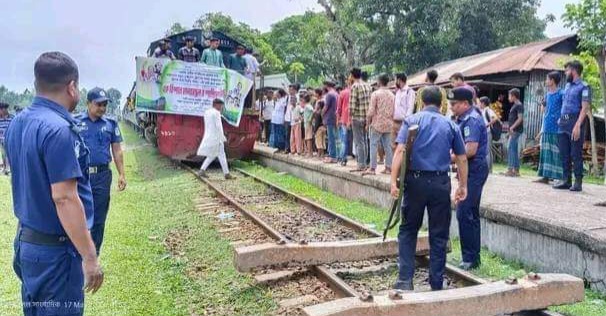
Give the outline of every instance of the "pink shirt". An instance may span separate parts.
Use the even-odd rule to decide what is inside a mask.
[[[415,97],[416,99],[415,91],[407,85],[402,88],[396,91],[395,100],[394,114],[393,119],[398,121],[402,121],[407,117],[412,115],[415,105]]]
[[[337,124],[343,124],[347,126],[350,125],[349,105],[350,95],[350,88],[346,88],[341,91],[338,98],[336,116],[337,114]]]

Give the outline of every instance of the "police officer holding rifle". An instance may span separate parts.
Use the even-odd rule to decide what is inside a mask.
[[[395,290],[410,291],[414,290],[413,283],[417,239],[418,233],[423,221],[424,212],[427,207],[429,219],[430,261],[429,283],[433,291],[443,289],[446,256],[451,216],[451,181],[449,171],[452,150],[455,155],[455,161],[459,171],[459,184],[455,194],[455,202],[463,201],[467,196],[467,160],[464,141],[457,125],[443,116],[439,110],[442,94],[437,86],[428,86],[423,91],[421,96],[424,106],[422,111],[405,119],[396,140],[397,144],[391,175],[391,194],[395,199],[403,198],[402,217],[398,238],[399,246],[399,277],[394,286]],[[405,187],[402,198],[398,184],[398,178],[402,164],[406,154],[405,146],[409,133],[409,127],[418,126],[418,131],[410,155],[410,165],[402,183]]]

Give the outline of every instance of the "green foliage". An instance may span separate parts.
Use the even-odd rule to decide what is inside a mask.
[[[237,23],[230,17],[220,12],[213,13],[207,13],[198,18],[194,24],[193,28],[199,28],[205,31],[219,31],[241,42],[248,47],[250,47],[259,52],[261,58],[258,62],[264,62],[263,71],[266,75],[282,71],[283,65],[283,61],[275,54],[273,47],[260,32],[260,31],[251,27],[247,24],[241,22]]]
[[[605,49],[606,41],[606,0],[582,0],[577,4],[566,4],[566,12],[562,17],[566,26],[576,31],[580,39],[580,47],[595,56],[599,54]]]
[[[378,42],[375,62],[380,71],[388,71],[395,68],[413,72],[438,62],[508,46],[526,43],[544,38],[543,32],[547,22],[552,21],[554,16],[549,16],[544,19],[538,18],[536,14],[540,1],[536,0],[455,0],[451,1],[433,0],[420,1],[414,0],[387,0],[383,1],[355,0],[367,23],[374,29],[378,29]]]
[[[9,110],[14,110],[16,106],[22,108],[26,107],[30,105],[33,99],[34,95],[30,89],[26,89],[21,93],[16,92],[8,90],[9,89],[2,85],[0,88],[0,102],[4,102],[9,104]]]
[[[297,61],[305,65],[305,70],[297,79],[302,82],[306,82],[311,78],[324,77],[328,76],[333,77],[346,71],[344,57],[339,48],[335,43],[330,41],[329,26],[330,22],[324,14],[309,11],[302,15],[297,15],[288,17],[272,25],[271,31],[264,36],[273,46],[278,57],[286,64],[290,64]]]
[[[180,33],[187,31],[187,30],[184,26],[177,22],[176,22],[165,32],[165,36],[167,37]]]

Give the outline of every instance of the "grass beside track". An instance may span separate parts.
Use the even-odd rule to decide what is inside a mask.
[[[365,202],[346,199],[325,191],[314,185],[288,174],[280,173],[252,162],[237,161],[234,165],[252,174],[292,192],[309,198],[338,213],[346,216],[364,224],[371,225],[381,232],[387,217],[387,210],[373,206]],[[519,277],[523,276],[534,269],[517,262],[506,260],[491,252],[486,249],[482,249],[481,255],[482,265],[471,272],[480,277],[491,280],[501,280],[513,275]],[[552,310],[571,316],[606,316],[606,296],[591,290],[586,290],[584,301],[580,303],[552,308]],[[455,238],[452,242],[452,251],[448,256],[448,261],[456,266],[460,261],[460,243]],[[390,231],[390,236],[395,236],[397,229]]]
[[[128,185],[126,192],[116,192],[114,187],[101,260],[106,276],[104,285],[96,295],[87,295],[85,315],[103,316],[176,315],[267,315],[275,306],[269,291],[252,285],[251,279],[236,272],[232,263],[232,249],[228,241],[221,238],[208,219],[195,210],[193,200],[205,190],[190,173],[176,168],[172,162],[159,156],[154,148],[143,144],[129,127],[122,126],[127,151],[125,155]],[[13,244],[16,222],[12,211],[9,178],[2,176],[0,180],[0,316],[21,315],[19,282],[12,270]],[[167,240],[179,242],[179,246],[170,253],[167,247]]]

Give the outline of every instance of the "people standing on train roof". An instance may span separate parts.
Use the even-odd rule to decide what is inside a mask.
[[[567,83],[564,92],[561,114],[558,125],[559,147],[561,155],[563,171],[562,180],[553,187],[562,190],[567,189],[574,192],[582,191],[583,167],[583,145],[585,138],[585,121],[587,114],[591,107],[591,90],[588,84],[581,79],[583,69],[583,65],[577,60],[569,61],[565,66]],[[574,185],[572,184],[571,171],[574,172],[575,180]]]
[[[467,198],[457,204],[456,208],[462,256],[462,261],[459,267],[464,270],[471,270],[481,265],[480,255],[481,239],[480,226],[480,204],[483,188],[489,175],[489,169],[486,161],[488,146],[488,132],[480,110],[473,103],[473,94],[463,86],[450,91],[448,95],[453,113],[457,119],[457,123],[465,144],[465,151],[468,163]],[[453,156],[453,162],[457,159]]]
[[[410,162],[404,181],[405,188],[402,207],[402,223],[399,229],[398,241],[399,247],[399,277],[394,286],[395,290],[410,291],[414,290],[413,282],[418,232],[422,224],[425,208],[428,212],[429,238],[430,247],[429,282],[432,290],[442,290],[444,285],[444,277],[451,216],[451,181],[449,175],[451,160],[451,151],[454,152],[459,174],[458,180],[459,184],[455,194],[455,202],[460,203],[467,198],[467,160],[464,141],[456,124],[441,114],[438,107],[441,101],[441,93],[439,87],[429,86],[422,91],[422,99],[425,105],[422,111],[404,120],[400,131],[396,140],[398,144],[394,158],[391,176],[390,189],[392,197],[398,198],[399,192],[398,182],[402,161],[406,157],[405,148],[410,126],[418,126],[417,136],[412,146]]]
[[[204,114],[204,133],[202,141],[197,151],[197,155],[206,157],[198,173],[199,176],[207,178],[206,170],[215,159],[218,159],[223,173],[226,180],[234,178],[230,175],[225,151],[224,144],[227,140],[224,133],[221,116],[221,112],[223,109],[224,101],[220,99],[214,99],[212,103],[212,107],[206,110]]]
[[[564,92],[559,86],[561,79],[560,72],[554,71],[547,74],[546,81],[546,86],[548,90],[545,96],[542,106],[543,118],[543,122],[541,130],[537,137],[540,141],[540,155],[538,171],[539,179],[534,182],[547,184],[552,180],[561,180],[563,172],[559,148],[558,129],[558,121],[561,115],[561,111],[563,102]]]
[[[70,113],[75,109],[80,100],[78,67],[70,57],[60,52],[46,52],[36,60],[34,68],[36,96],[30,105],[12,121],[6,133],[6,147],[9,161],[12,166],[13,210],[18,220],[18,229],[14,245],[14,270],[21,282],[22,303],[24,315],[84,315],[84,291],[95,293],[103,285],[104,276],[90,232],[93,222],[93,197],[89,180],[89,151],[79,133],[77,122]],[[51,301],[55,304],[39,304]]]
[[[246,77],[254,82],[256,76],[259,74],[260,70],[260,65],[257,59],[258,54],[256,53],[253,54],[253,50],[249,48],[246,51],[245,55],[243,56],[245,60],[247,65],[246,68]]]
[[[0,101],[0,157],[2,164],[3,169],[2,171],[4,175],[9,175],[10,171],[10,166],[6,155],[5,144],[5,134],[8,127],[10,123],[14,117],[8,112],[9,104]]]
[[[109,100],[106,90],[96,87],[87,92],[87,111],[75,117],[79,120],[80,134],[90,151],[90,163],[89,172],[94,204],[94,219],[91,234],[99,255],[103,243],[105,226],[110,204],[111,185],[113,176],[110,166],[113,158],[118,174],[118,190],[123,191],[127,184],[125,176],[123,153],[121,145],[122,137],[118,123],[105,115]]]
[[[162,40],[161,40],[158,47],[155,50],[153,54],[154,59],[155,58],[168,58],[172,60],[175,60],[176,58],[172,51],[170,49],[171,42],[170,39],[166,38]]]
[[[187,62],[199,62],[201,57],[200,54],[199,50],[195,47],[194,46],[195,40],[196,40],[194,36],[189,35],[184,37],[184,38],[186,45],[180,48],[178,52],[178,59]]]
[[[236,50],[237,51],[229,56],[228,64],[228,68],[233,70],[236,71],[242,75],[245,75],[247,70],[247,65],[245,57],[244,59],[245,47],[242,45],[237,45]]]
[[[218,38],[212,37],[209,42],[210,42],[210,47],[203,50],[201,58],[201,62],[208,65],[218,67],[225,68],[222,51],[218,50],[220,42]]]

